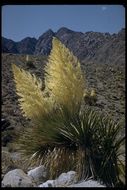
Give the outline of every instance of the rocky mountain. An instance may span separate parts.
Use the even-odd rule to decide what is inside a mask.
[[[42,54],[40,55],[49,55],[50,52],[52,47],[52,39],[54,35],[55,37],[55,33],[50,29],[49,30],[39,37],[39,38],[35,47],[35,51],[34,54],[38,55]]]
[[[65,28],[61,28],[56,34],[56,38],[57,37],[73,52],[79,59],[83,60],[89,57],[90,58],[91,58],[95,55],[96,51],[100,46],[104,44],[107,39],[103,33],[93,32],[88,32],[84,33],[78,32],[74,32]],[[110,35],[107,36],[110,38]]]
[[[111,36],[110,40],[106,41],[96,52],[95,56],[92,58],[94,62],[95,61],[100,63],[103,62],[101,63],[106,63],[111,64],[109,63],[120,64],[125,64],[125,30],[123,29],[117,34],[115,34],[111,35]]]
[[[35,45],[36,47],[37,40],[34,38],[33,38],[28,37],[24,39],[17,43],[17,49],[20,54],[33,54],[35,50]]]
[[[34,38],[30,38],[30,37],[25,38],[19,42],[14,42],[13,40],[7,39],[3,37],[2,38],[2,52],[6,53],[21,54],[33,54],[35,50],[35,46],[37,42],[38,41]]]
[[[2,48],[3,52],[17,53],[22,54],[46,55],[49,55],[50,52],[52,47],[52,39],[54,36],[60,39],[80,60],[84,60],[102,63],[116,63],[121,64],[125,62],[125,29],[123,29],[117,34],[104,33],[96,32],[88,32],[84,33],[80,32],[76,32],[64,27],[61,27],[56,33],[54,32],[50,29],[40,36],[38,40],[34,38],[30,38],[28,37],[19,42],[15,42],[11,40],[8,40],[4,38],[2,40]]]
[[[16,45],[16,42],[12,41],[14,40],[7,39],[3,37],[2,38],[2,52],[7,53],[12,53],[17,54],[18,52]]]

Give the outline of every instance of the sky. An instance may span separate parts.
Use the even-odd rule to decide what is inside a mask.
[[[112,34],[117,33],[123,28],[125,28],[125,8],[121,5],[6,5],[2,7],[2,36],[6,38],[11,39],[15,41],[19,41],[26,37],[34,37],[37,39],[45,32],[49,29],[51,29],[55,32],[62,27],[66,27],[71,30],[84,33],[89,31],[98,32],[108,32]]]

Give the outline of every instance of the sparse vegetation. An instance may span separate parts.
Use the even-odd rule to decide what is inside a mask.
[[[92,89],[90,93],[88,90],[85,90],[84,92],[83,97],[86,104],[91,105],[95,105],[95,104],[97,100],[97,95],[94,89]]]
[[[36,68],[33,62],[31,61],[27,61],[26,64],[27,67],[31,69],[35,69]]]
[[[53,48],[49,58],[49,62],[45,68],[45,87],[44,91],[41,91],[41,81],[39,80],[33,75],[13,65],[13,69],[17,92],[20,97],[19,101],[21,108],[24,113],[25,117],[29,118],[34,122],[34,127],[27,127],[18,141],[19,146],[22,151],[31,158],[34,158],[37,162],[44,163],[49,168],[50,174],[50,178],[54,178],[63,172],[70,170],[76,170],[78,173],[78,179],[86,179],[92,176],[95,179],[100,180],[108,186],[115,186],[124,185],[120,178],[122,170],[122,174],[124,177],[124,164],[120,159],[121,152],[121,147],[124,142],[124,137],[120,137],[119,134],[121,130],[121,125],[117,124],[101,115],[97,115],[94,111],[86,109],[82,111],[81,107],[84,96],[90,98],[95,102],[96,100],[96,92],[91,90],[90,97],[86,90],[84,95],[84,90],[85,86],[82,75],[79,62],[60,41],[55,38],[53,40]]]

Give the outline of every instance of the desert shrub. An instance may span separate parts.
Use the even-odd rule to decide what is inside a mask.
[[[31,69],[35,69],[36,68],[33,62],[33,61],[30,60],[29,55],[26,55],[26,66]]]
[[[77,179],[87,179],[90,177],[100,180],[108,186],[117,186],[122,183],[120,175],[124,176],[124,165],[120,159],[121,150],[121,146],[124,142],[124,138],[120,137],[119,134],[122,126],[118,124],[117,125],[112,121],[101,115],[98,115],[90,109],[81,110],[81,109],[85,86],[80,67],[80,64],[77,59],[58,39],[54,38],[53,41],[53,48],[49,57],[49,61],[45,69],[45,87],[44,91],[41,91],[42,82],[33,75],[13,65],[13,69],[17,92],[20,97],[19,100],[20,106],[25,116],[33,121],[34,127],[26,127],[21,134],[18,143],[20,150],[34,162],[39,164],[42,163],[48,167],[50,174],[49,178],[56,178],[61,173],[70,170],[75,170],[78,174]],[[95,100],[96,94],[92,91],[90,95]]]
[[[29,69],[36,69],[36,68],[33,62],[32,61],[28,61],[27,60],[26,65]]]
[[[91,105],[95,105],[97,100],[97,95],[94,89],[92,89],[90,93],[88,90],[84,90],[84,92],[83,97],[86,104]]]

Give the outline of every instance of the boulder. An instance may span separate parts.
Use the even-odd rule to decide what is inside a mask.
[[[76,180],[76,176],[77,176],[75,171],[70,171],[66,173],[62,173],[56,180],[56,183],[58,187],[61,187],[69,185],[74,183],[78,180]]]
[[[75,171],[70,171],[66,173],[62,173],[56,180],[49,180],[44,183],[39,185],[38,187],[65,187],[71,184],[76,183],[77,179],[76,181],[76,176],[77,176]]]
[[[2,183],[2,187],[35,187],[35,185],[32,180],[31,177],[27,176],[28,175],[24,173],[23,170],[19,169],[14,169],[16,170],[9,171],[4,177]]]
[[[107,187],[103,185],[96,181],[92,180],[89,180],[85,181],[84,179],[84,181],[74,184],[67,186],[68,187]]]
[[[39,185],[38,187],[56,187],[55,180],[49,180],[44,183]]]
[[[28,176],[32,177],[36,184],[38,185],[43,182],[46,181],[48,174],[47,170],[46,169],[43,165],[40,166],[35,168],[29,171],[28,172]]]

